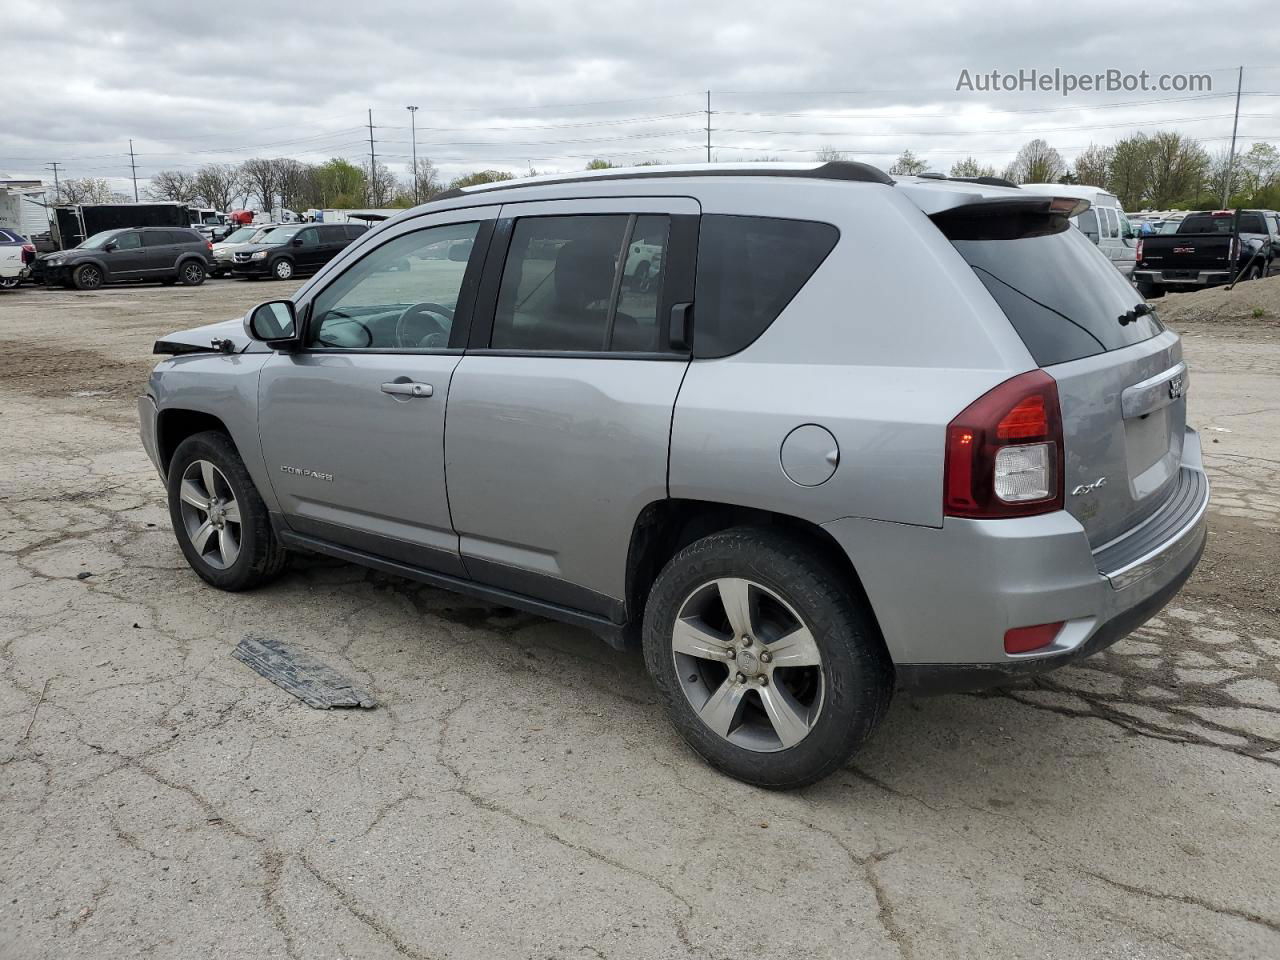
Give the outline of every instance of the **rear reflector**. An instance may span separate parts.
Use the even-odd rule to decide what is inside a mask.
[[[1004,648],[1006,653],[1011,654],[1026,653],[1052,645],[1065,622],[1056,622],[1045,624],[1016,628],[1007,631],[1004,638]]]

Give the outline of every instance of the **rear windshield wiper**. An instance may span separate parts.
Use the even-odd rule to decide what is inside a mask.
[[[1120,325],[1124,326],[1137,321],[1140,317],[1155,313],[1154,309],[1150,304],[1143,302],[1135,306],[1132,310],[1120,315],[1118,318]]]

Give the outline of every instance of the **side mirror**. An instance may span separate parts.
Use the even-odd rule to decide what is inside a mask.
[[[105,244],[103,248],[105,252],[113,252],[118,249],[118,243],[115,241],[110,241]]]
[[[291,241],[291,246],[299,247],[303,245],[303,238],[300,236],[295,236]]]
[[[459,262],[465,262],[469,260],[471,253],[472,242],[468,241],[460,241],[452,244],[449,249],[447,256],[450,261]]]
[[[255,340],[263,342],[276,349],[292,349],[300,343],[300,339],[294,303],[290,300],[277,300],[258,304],[245,318],[245,332]]]

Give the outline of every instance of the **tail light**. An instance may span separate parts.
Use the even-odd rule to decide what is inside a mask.
[[[206,244],[209,251],[212,252],[214,247],[213,243],[210,241],[206,241]]]
[[[1136,242],[1135,255],[1136,260],[1140,262],[1143,260],[1144,244],[1143,238],[1139,237]]]
[[[1234,261],[1239,259],[1240,253],[1240,242],[1239,237],[1233,236],[1230,241],[1229,254],[1229,260]]]
[[[29,264],[35,260],[37,251],[33,243],[24,243],[21,248],[22,254],[21,259],[24,264]]]
[[[949,516],[976,518],[1002,518],[1046,513],[1063,508],[1063,444],[1061,416],[1056,381],[1042,370],[1034,370],[1001,383],[961,412],[947,427],[944,476],[944,513]]]

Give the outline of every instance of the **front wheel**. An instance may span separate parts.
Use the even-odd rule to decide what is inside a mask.
[[[738,779],[764,788],[798,788],[823,778],[842,766],[875,729],[886,711],[892,692],[892,667],[873,619],[848,587],[849,576],[801,540],[765,528],[738,528],[697,540],[672,559],[658,577],[646,605],[643,642],[646,664],[670,718],[690,746],[714,767]]]
[[[1246,282],[1260,279],[1262,275],[1261,267],[1254,264],[1246,273],[1243,279]]]
[[[84,290],[95,290],[102,286],[104,278],[102,270],[93,264],[83,264],[74,271],[72,282],[77,289]]]
[[[202,579],[221,590],[236,591],[255,587],[274,579],[284,569],[288,554],[271,529],[268,512],[230,438],[224,433],[209,431],[190,436],[179,445],[169,466],[167,487],[171,520],[179,545],[190,566]]]
[[[21,280],[17,277],[2,277],[0,280],[0,289],[6,290],[15,289],[20,285]]]
[[[288,280],[292,278],[294,274],[294,266],[292,262],[286,259],[278,259],[272,267],[272,274],[275,279],[280,280]]]

